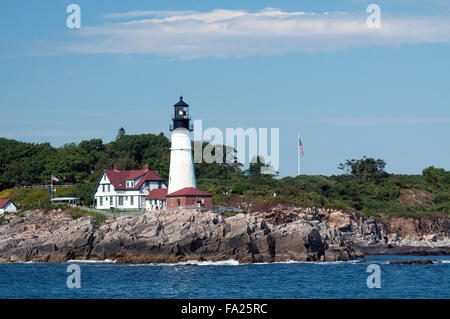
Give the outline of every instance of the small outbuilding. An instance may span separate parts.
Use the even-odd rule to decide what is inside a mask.
[[[185,210],[194,209],[200,211],[210,211],[212,208],[212,194],[192,187],[186,187],[166,195],[167,206],[166,211],[177,210]]]
[[[6,212],[17,212],[17,208],[13,202],[9,199],[0,199],[0,214],[2,214]]]
[[[145,201],[145,207],[147,211],[161,210],[165,210],[166,208],[166,198],[168,190],[167,188],[157,188],[159,189],[154,189],[146,196]]]

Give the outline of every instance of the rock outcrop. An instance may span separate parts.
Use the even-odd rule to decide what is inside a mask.
[[[378,222],[373,218],[344,213],[339,211],[319,208],[279,207],[267,212],[256,212],[249,214],[239,214],[227,218],[218,213],[178,212],[152,212],[137,216],[110,218],[100,226],[89,217],[74,219],[63,211],[30,211],[5,217],[0,226],[0,262],[32,261],[59,262],[75,259],[105,260],[110,259],[125,263],[177,262],[191,260],[221,260],[234,259],[244,263],[289,261],[328,261],[349,260],[367,253],[405,253],[409,248],[424,252],[426,248],[437,253],[443,253],[450,247],[448,221],[440,220],[438,226],[424,221],[419,222],[406,220],[401,222],[395,219]],[[420,227],[422,233],[414,235],[411,227]]]
[[[54,211],[47,213],[40,211],[28,211],[21,215],[17,216],[11,215],[4,221],[0,227],[0,262],[33,261],[61,262],[67,260],[80,258],[84,259],[89,258],[94,238],[94,232],[96,228],[95,222],[90,218],[82,218],[75,220],[63,212]]]
[[[434,219],[405,217],[389,217],[380,215],[378,221],[373,217],[362,216],[330,209],[319,208],[287,207],[281,206],[277,208],[273,208],[270,212],[254,213],[258,216],[264,218],[273,223],[294,221],[300,219],[319,222],[319,227],[323,239],[328,248],[328,259],[333,248],[346,251],[350,248],[354,255],[363,254],[404,254],[431,255],[450,254],[450,218],[441,218]]]
[[[119,262],[141,263],[160,262],[175,262],[189,260],[212,260],[235,259],[241,262],[269,262],[291,260],[311,261],[328,260],[328,250],[333,260],[350,258],[349,253],[345,248],[329,250],[321,235],[321,225],[315,221],[299,220],[284,224],[274,225],[259,217],[247,214],[240,214],[227,218],[219,214],[190,212],[164,212],[148,213],[135,217],[122,217],[107,220],[103,225],[97,225],[89,216],[74,220],[62,212],[53,211],[46,213],[39,211],[26,211],[22,217],[13,216],[0,227],[0,262],[31,261],[46,261],[55,262],[73,259],[113,259]]]

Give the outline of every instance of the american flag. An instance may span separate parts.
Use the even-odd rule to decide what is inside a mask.
[[[304,156],[304,153],[302,143],[300,137],[298,139],[299,145],[299,149],[302,156]]]
[[[59,182],[59,179],[52,175],[51,178],[52,181]]]

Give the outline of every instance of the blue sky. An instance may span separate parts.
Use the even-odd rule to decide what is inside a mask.
[[[337,174],[339,162],[365,155],[386,160],[388,172],[419,173],[430,164],[450,170],[450,4],[446,1],[239,1],[119,1],[68,1],[1,1],[0,8],[0,106],[3,117],[0,136],[38,143],[47,141],[56,146],[92,138],[101,138],[106,142],[111,141],[121,125],[131,134],[164,132],[167,136],[172,107],[182,90],[194,119],[203,119],[203,128],[280,127],[280,176],[296,175],[296,136],[300,131],[305,151],[301,166],[304,174]],[[381,5],[382,29],[366,29],[367,5],[373,2]],[[68,29],[66,8],[72,2],[81,6],[81,29]]]

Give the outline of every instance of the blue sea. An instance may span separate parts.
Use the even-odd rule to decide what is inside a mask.
[[[369,256],[363,259],[368,263],[359,263],[359,261],[319,263],[292,262],[268,264],[239,264],[233,260],[215,263],[207,262],[198,262],[175,264],[149,264],[135,265],[110,262],[25,263],[0,264],[0,297],[5,298],[446,298],[450,298],[450,256],[405,256],[386,255],[382,256]],[[372,274],[366,271],[370,264],[379,264],[381,288],[368,288],[366,280]],[[67,279],[72,273],[67,271],[67,267],[73,264],[79,265],[79,278],[80,288],[67,288]],[[428,265],[394,265],[386,262],[396,260],[412,260],[415,259],[429,259],[443,261]]]

